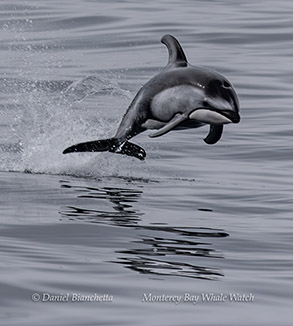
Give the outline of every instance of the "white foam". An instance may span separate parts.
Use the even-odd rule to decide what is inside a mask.
[[[136,165],[140,163],[133,158],[121,159],[121,155],[110,153],[76,153],[64,155],[62,151],[69,146],[81,142],[111,137],[115,132],[122,116],[129,104],[129,99],[117,90],[115,95],[99,92],[98,96],[93,96],[93,84],[95,79],[91,78],[89,93],[88,95],[84,80],[83,82],[82,96],[83,100],[80,104],[75,101],[80,100],[81,88],[77,86],[78,94],[74,96],[74,88],[67,88],[66,97],[61,91],[56,93],[44,88],[37,88],[30,90],[25,90],[16,97],[20,107],[11,123],[9,132],[13,141],[17,146],[17,150],[11,150],[1,154],[0,171],[11,171],[52,174],[71,175],[85,177],[114,176],[129,168],[129,164]],[[99,91],[96,86],[95,91]]]

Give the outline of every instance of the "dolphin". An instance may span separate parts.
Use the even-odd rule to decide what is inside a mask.
[[[208,144],[214,144],[218,142],[222,135],[224,124],[240,122],[238,97],[231,83],[221,74],[211,69],[189,64],[182,48],[177,39],[171,35],[162,36],[161,42],[166,45],[169,55],[167,66],[146,83],[138,92],[124,115],[116,133],[113,138],[91,141],[77,144],[64,149],[63,154],[75,152],[98,152],[107,151],[132,156],[144,161],[146,154],[143,148],[129,141],[129,139],[147,130],[157,130],[148,136],[152,138],[161,136],[175,129],[197,128],[206,124],[210,124],[210,130],[204,141]]]

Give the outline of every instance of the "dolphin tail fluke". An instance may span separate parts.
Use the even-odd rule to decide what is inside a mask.
[[[108,138],[110,139],[105,139],[80,143],[69,147],[64,150],[63,154],[78,152],[100,152],[107,151],[126,155],[135,157],[143,161],[146,155],[146,154],[143,148],[137,145],[130,142],[126,141],[122,143],[116,138]]]
[[[135,157],[141,160],[144,160],[146,156],[146,153],[144,149],[136,144],[127,141],[122,145],[121,145],[117,151],[114,152]]]
[[[114,139],[104,139],[95,141],[91,141],[82,143],[76,144],[67,148],[63,151],[63,154],[78,152],[97,152],[110,151],[112,146],[114,150],[115,144],[114,140],[115,141],[116,139],[112,138]]]

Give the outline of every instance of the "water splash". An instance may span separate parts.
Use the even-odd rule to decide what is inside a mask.
[[[123,166],[129,165],[129,160],[123,160],[115,155],[106,153],[63,155],[62,151],[71,144],[83,141],[108,137],[112,135],[121,118],[121,113],[115,114],[115,108],[123,102],[128,105],[130,96],[130,92],[120,87],[115,79],[105,76],[99,77],[89,76],[83,79],[69,84],[63,81],[57,82],[41,82],[35,83],[22,80],[15,80],[13,84],[14,96],[14,104],[17,108],[9,124],[9,131],[0,149],[1,153],[0,170],[5,171],[17,171],[33,173],[62,174],[86,177],[99,177],[105,175],[117,175]]]
[[[124,96],[130,100],[132,96],[131,92],[125,89],[121,88],[117,81],[108,77],[87,76],[87,77],[81,80],[76,81],[72,83],[62,92],[65,97],[72,103],[79,102],[83,100],[86,97],[94,94],[99,95],[103,95],[108,94],[113,95]]]

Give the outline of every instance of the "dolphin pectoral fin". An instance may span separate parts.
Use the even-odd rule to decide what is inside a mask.
[[[146,129],[159,129],[165,126],[167,124],[164,122],[152,119],[149,119],[145,121],[141,126]]]
[[[163,135],[167,133],[181,123],[187,119],[189,119],[184,115],[180,114],[176,114],[175,116],[160,129],[157,131],[149,135],[149,137],[154,138]]]
[[[203,140],[208,144],[213,144],[217,143],[220,139],[222,135],[223,131],[223,125],[210,125],[210,129],[209,133],[205,139]]]

